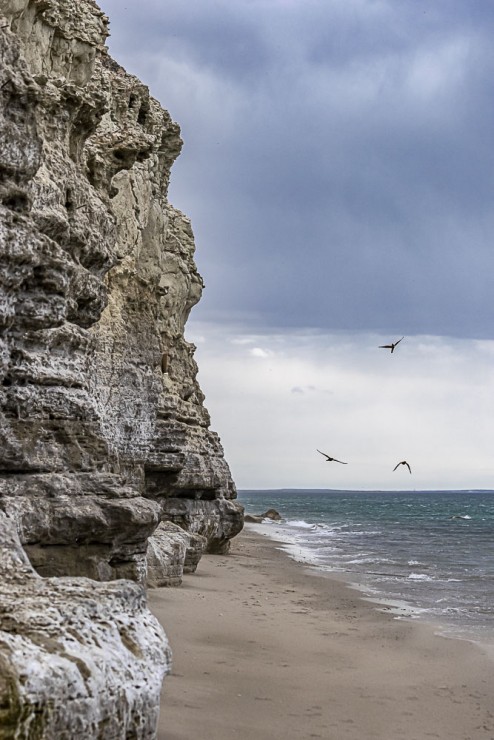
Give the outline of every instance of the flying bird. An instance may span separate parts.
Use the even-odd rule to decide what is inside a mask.
[[[341,464],[347,464],[349,463],[343,462],[332,457],[331,457],[325,453],[324,453],[317,449],[318,452],[325,457],[326,457],[326,461],[333,461],[337,462]]]
[[[407,461],[406,462],[405,460],[398,463],[393,470],[393,473],[400,465],[404,465],[408,467],[409,471],[410,475],[411,474],[411,470],[410,466]]]
[[[381,348],[386,348],[391,350],[391,352],[392,354],[396,346],[405,338],[403,337],[397,341],[396,342],[385,345],[382,345],[378,347]]]

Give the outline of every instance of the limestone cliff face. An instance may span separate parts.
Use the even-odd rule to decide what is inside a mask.
[[[182,572],[194,570],[203,550],[224,552],[244,521],[218,436],[212,431],[196,376],[193,346],[184,340],[184,327],[191,308],[201,297],[202,281],[193,262],[194,240],[189,220],[167,202],[170,167],[182,148],[178,127],[138,80],[109,58],[106,48],[107,19],[92,0],[0,0],[0,507],[0,738],[154,738],[161,681],[171,664],[166,635],[146,607],[143,588],[148,568],[150,585],[180,583]]]
[[[83,575],[102,580],[125,577],[144,582],[146,541],[162,518],[206,537],[209,551],[223,551],[242,525],[241,508],[234,500],[235,490],[218,437],[209,427],[210,422],[196,378],[194,347],[184,340],[184,326],[191,308],[201,297],[202,282],[193,260],[194,242],[189,220],[166,201],[170,169],[181,148],[180,130],[142,84],[113,61],[106,52],[107,19],[92,0],[0,0],[0,11],[5,19],[0,34],[1,51],[0,202],[1,316],[0,377],[2,381],[0,440],[1,450],[0,509],[15,520],[21,541],[34,567],[42,575]]]

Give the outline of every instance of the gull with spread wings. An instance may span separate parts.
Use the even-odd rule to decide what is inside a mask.
[[[410,475],[411,474],[411,470],[410,466],[407,461],[406,462],[405,460],[398,463],[393,470],[393,473],[400,465],[404,465],[408,467],[409,471]]]
[[[396,347],[404,338],[403,336],[402,338],[395,342],[386,345],[382,345],[378,347],[381,348],[385,348],[390,349],[391,353],[393,353],[393,352]]]
[[[348,463],[338,460],[317,449],[315,450],[319,452],[319,453],[325,457],[326,457],[326,461],[330,461],[329,462],[333,461],[337,462],[341,464],[348,464]]]

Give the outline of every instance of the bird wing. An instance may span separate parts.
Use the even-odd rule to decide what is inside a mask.
[[[404,463],[408,468],[411,475],[411,470],[410,466],[407,462]]]
[[[333,461],[335,461],[341,464],[347,464],[349,463],[343,462],[341,461],[333,458]]]
[[[396,342],[395,341],[395,346],[399,343],[405,338],[403,337],[400,339]]]
[[[331,460],[330,456],[325,453],[322,452],[316,448],[316,452],[317,451],[322,455],[328,459],[326,460]]]
[[[402,464],[401,462],[399,463],[393,468],[393,472]]]
[[[394,346],[392,345],[382,345],[377,348],[388,348],[390,349]]]

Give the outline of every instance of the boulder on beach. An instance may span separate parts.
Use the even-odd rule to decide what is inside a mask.
[[[262,523],[263,520],[267,518],[277,522],[282,520],[281,514],[273,508],[269,508],[265,513],[261,514],[244,514],[244,521],[254,523]]]

